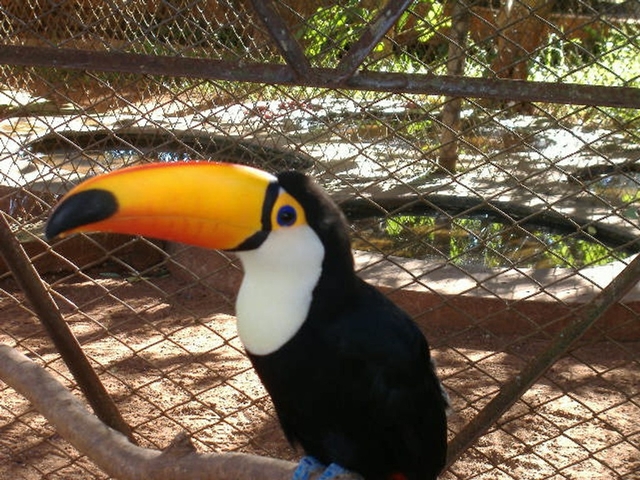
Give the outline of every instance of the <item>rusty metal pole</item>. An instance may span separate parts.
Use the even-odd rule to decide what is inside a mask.
[[[578,339],[611,307],[621,300],[640,279],[640,255],[637,255],[605,288],[588,303],[581,307],[576,316],[568,325],[559,332],[550,345],[521,372],[508,383],[501,388],[499,393],[457,434],[450,444],[447,461],[447,468],[451,465],[531,387],[571,346]]]
[[[486,78],[459,77],[387,72],[360,71],[345,81],[337,78],[336,69],[322,68],[312,68],[302,77],[298,77],[289,65],[269,63],[245,63],[211,59],[170,56],[161,56],[110,51],[95,51],[61,48],[18,45],[8,45],[0,47],[0,65],[61,68],[79,70],[156,75],[205,79],[303,86],[323,88],[343,88],[365,91],[379,91],[399,93],[412,93],[455,97],[482,98],[503,100],[617,107],[626,108],[640,108],[640,88],[574,84],[562,84],[555,82],[533,82]]]

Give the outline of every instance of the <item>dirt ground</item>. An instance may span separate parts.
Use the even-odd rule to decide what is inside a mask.
[[[118,272],[101,269],[84,276],[79,274],[66,278],[50,278],[65,316],[143,447],[164,448],[181,430],[189,433],[199,451],[241,451],[294,460],[299,455],[284,442],[270,403],[242,351],[236,335],[231,300],[213,289],[189,284],[162,271],[152,278],[122,278]],[[640,479],[640,376],[638,343],[594,341],[580,345],[561,360],[443,475],[442,479]],[[472,330],[453,335],[449,332],[429,332],[439,370],[451,398],[450,438],[482,408],[506,381],[518,372],[547,342],[540,338],[521,342]],[[108,477],[65,442],[23,398],[0,382],[0,479],[102,479]],[[23,299],[12,279],[0,279],[2,321],[0,325],[0,341],[15,347],[46,367],[66,385],[72,386],[71,378],[36,319],[19,302]]]

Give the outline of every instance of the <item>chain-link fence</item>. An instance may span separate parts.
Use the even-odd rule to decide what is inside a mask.
[[[350,221],[359,272],[412,314],[432,345],[440,374],[452,400],[449,438],[460,441],[460,432],[502,391],[557,343],[559,331],[580,316],[583,305],[600,293],[638,251],[640,180],[640,1],[581,0],[450,1],[384,2],[377,0],[339,2],[307,1],[1,1],[0,6],[0,205],[31,261],[50,286],[50,292],[140,445],[160,449],[185,430],[200,451],[240,451],[287,459],[298,458],[283,439],[270,402],[245,357],[235,329],[233,303],[241,273],[232,256],[143,239],[105,235],[76,236],[48,244],[41,237],[42,224],[59,195],[85,177],[141,162],[210,159],[248,163],[273,171],[292,168],[310,173],[341,203]],[[640,291],[634,290],[602,315],[526,392],[507,398],[504,415],[482,424],[481,435],[441,476],[448,479],[638,478],[640,467]],[[66,443],[20,394],[1,383],[0,477],[5,478],[106,478],[105,474]],[[27,354],[72,390],[77,385],[6,266],[0,265],[1,341]]]

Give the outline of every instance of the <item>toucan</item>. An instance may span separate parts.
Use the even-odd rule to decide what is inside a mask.
[[[142,235],[236,253],[245,271],[236,302],[237,332],[260,379],[272,399],[279,422],[288,440],[321,465],[335,465],[363,476],[367,480],[435,480],[445,464],[447,440],[447,396],[437,376],[426,339],[409,315],[355,273],[347,223],[339,206],[307,175],[294,171],[272,174],[249,166],[208,162],[184,162],[176,163],[152,163],[126,168],[88,179],[69,191],[54,209],[46,225],[46,236],[51,239],[77,232],[111,232]]]

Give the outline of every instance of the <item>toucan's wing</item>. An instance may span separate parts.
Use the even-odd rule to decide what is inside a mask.
[[[354,380],[354,393],[366,399],[365,408],[369,409],[368,415],[386,432],[386,448],[393,453],[397,461],[409,478],[415,475],[421,478],[434,478],[444,465],[446,453],[446,418],[445,411],[447,404],[441,385],[435,373],[425,337],[408,315],[374,288],[362,282],[358,287],[357,303],[349,313],[349,322],[336,322],[332,330],[337,345],[341,345],[341,357],[363,365],[361,377]]]

